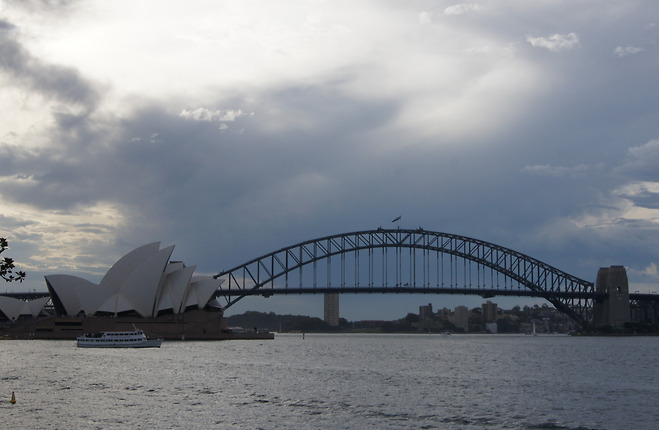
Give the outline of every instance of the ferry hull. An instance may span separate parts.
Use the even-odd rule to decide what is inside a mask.
[[[160,348],[162,344],[162,339],[155,339],[149,340],[143,342],[131,344],[119,344],[115,343],[99,344],[92,344],[85,342],[78,341],[76,345],[80,348]]]

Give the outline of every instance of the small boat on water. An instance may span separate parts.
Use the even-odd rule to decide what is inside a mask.
[[[136,328],[132,331],[116,331],[85,334],[77,338],[77,346],[83,348],[145,348],[154,347],[159,348],[162,343],[163,339],[148,339],[142,330]]]

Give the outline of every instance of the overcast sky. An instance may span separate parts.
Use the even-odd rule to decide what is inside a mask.
[[[3,285],[7,291],[46,290],[43,275],[57,273],[76,275],[97,282],[118,258],[140,245],[155,241],[176,246],[173,258],[197,265],[197,274],[213,274],[286,246],[327,235],[394,225],[390,221],[401,214],[401,226],[465,235],[511,248],[592,282],[599,267],[620,264],[627,267],[631,291],[659,292],[659,6],[657,1],[382,1],[0,1],[0,235],[10,240],[7,252],[29,276],[22,285]],[[400,318],[427,302],[436,307],[479,306],[483,298],[452,296],[349,296],[341,297],[341,316],[350,320]],[[243,299],[230,313],[253,310],[322,316],[322,295]]]

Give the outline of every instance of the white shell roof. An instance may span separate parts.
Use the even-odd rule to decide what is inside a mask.
[[[159,242],[154,242],[140,247],[128,253],[115,263],[109,270],[101,281],[100,285],[115,289],[115,291],[118,291],[127,275],[131,273],[148,258],[159,250],[160,244]]]
[[[157,307],[157,311],[172,309],[177,313],[179,313],[183,299],[191,278],[196,266],[191,266],[189,267],[182,267],[177,270],[170,271],[164,280]]]
[[[88,316],[100,311],[114,314],[133,310],[143,317],[157,316],[158,312],[171,309],[175,313],[184,312],[186,307],[192,305],[202,308],[213,298],[213,294],[221,282],[208,277],[192,277],[195,266],[186,267],[182,262],[168,263],[175,246],[172,246],[159,250],[160,242],[155,242],[138,248],[125,255],[112,266],[98,285],[84,279],[69,275],[47,275],[46,280],[52,293],[56,294],[68,315],[76,315],[82,311]]]
[[[21,315],[31,315],[34,317],[38,316],[43,307],[51,298],[46,297],[28,301],[4,296],[0,296],[0,311],[5,314],[6,317],[10,319],[16,319]]]
[[[180,310],[182,313],[188,306],[197,306],[198,308],[202,308],[213,298],[213,294],[219,286],[218,281],[212,278],[200,279],[196,276],[189,285],[187,292],[186,291],[185,303]]]
[[[106,288],[102,287],[82,278],[70,275],[63,275],[48,275],[45,277],[47,282],[54,290],[57,285],[56,293],[58,297],[65,308],[68,315],[76,315],[83,310],[86,314],[95,313],[98,308],[101,304],[112,292]]]

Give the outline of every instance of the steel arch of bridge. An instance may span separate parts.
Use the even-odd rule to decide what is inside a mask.
[[[224,299],[226,309],[248,295],[303,294],[315,294],[332,292],[347,293],[393,293],[476,294],[486,298],[501,295],[543,297],[582,326],[588,326],[591,319],[593,304],[598,297],[593,283],[576,277],[524,254],[489,242],[458,235],[415,229],[379,229],[340,234],[302,242],[267,254],[214,276],[225,280],[215,296]],[[318,282],[318,274],[327,276],[325,284]],[[332,284],[332,274],[340,279],[339,286]],[[321,260],[326,260],[326,267],[319,268]],[[298,281],[295,287],[290,285],[293,278]],[[354,276],[350,281],[346,281],[346,274]],[[338,258],[338,267],[331,263]],[[448,286],[444,277],[451,277]]]

